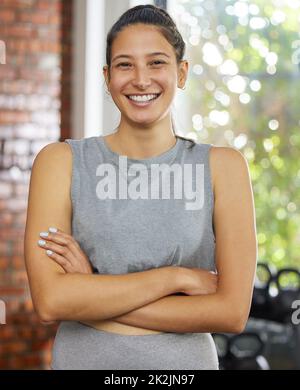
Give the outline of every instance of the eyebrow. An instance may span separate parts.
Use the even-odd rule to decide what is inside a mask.
[[[161,52],[155,52],[153,53],[147,54],[147,58],[148,57],[156,55],[163,55],[169,58],[171,57],[165,53]],[[112,61],[113,62],[119,58],[123,57],[128,58],[132,58],[132,56],[124,54],[120,55],[119,55],[115,57]]]

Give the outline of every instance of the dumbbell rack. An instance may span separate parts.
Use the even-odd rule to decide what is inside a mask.
[[[293,313],[296,309],[292,308],[292,303],[296,301],[300,300],[300,273],[298,269],[294,268],[287,268],[276,270],[264,263],[257,263],[257,270],[264,271],[266,278],[263,284],[257,279],[254,287],[252,303],[250,312],[249,325],[245,328],[251,328],[251,322],[256,321],[258,325],[256,328],[265,328],[265,335],[278,328],[277,337],[278,341],[282,337],[281,344],[283,345],[284,337],[288,341],[294,342],[295,347],[293,353],[294,355],[293,360],[295,364],[295,369],[300,369],[300,324],[292,323]],[[287,281],[287,275],[293,276],[297,282],[297,286],[284,288],[280,280],[285,277]],[[278,369],[284,369],[290,367],[284,367],[284,360],[281,360]]]
[[[270,369],[278,369],[282,370],[287,369],[300,369],[300,355],[299,351],[300,341],[300,329],[292,326],[291,325],[269,320],[264,318],[249,317],[249,320],[246,327],[246,331],[256,332],[261,338],[265,346],[262,354],[267,360],[270,366]]]
[[[296,309],[292,307],[292,303],[299,300],[298,308],[300,305],[300,273],[298,269],[294,268],[286,268],[277,271],[265,263],[257,263],[257,276],[254,289],[249,319],[247,323],[245,331],[240,335],[224,334],[212,334],[219,337],[219,343],[225,344],[225,356],[223,347],[222,364],[233,369],[243,369],[242,366],[250,367],[244,369],[300,369],[300,324],[292,323],[293,313]],[[238,354],[232,353],[231,349],[236,349],[238,344],[244,345],[245,344]],[[265,281],[259,280],[259,272],[264,270],[265,276]],[[250,346],[248,364],[243,356],[247,356],[247,345]],[[297,281],[296,287],[286,282],[293,279]],[[253,343],[251,338],[239,338],[239,336],[247,336],[253,336]],[[274,352],[276,349],[278,345],[278,354]],[[285,278],[285,283],[282,283],[282,278]],[[300,314],[297,322],[300,321]],[[278,355],[278,361],[275,360]],[[289,284],[288,288],[285,284]],[[255,347],[255,342],[258,347]]]

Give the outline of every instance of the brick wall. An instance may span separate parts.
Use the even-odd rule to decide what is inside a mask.
[[[34,158],[45,144],[70,137],[70,100],[72,0],[0,0],[0,40],[5,41],[6,53],[6,64],[0,64],[0,299],[6,303],[6,325],[0,325],[0,369],[49,369],[51,346],[57,325],[45,326],[41,324],[33,310],[23,256],[24,232],[30,171]]]

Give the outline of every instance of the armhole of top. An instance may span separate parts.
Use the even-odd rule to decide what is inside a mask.
[[[80,187],[80,180],[79,173],[77,165],[76,150],[75,151],[76,148],[74,144],[72,139],[67,139],[63,142],[69,144],[72,154],[72,168],[71,185],[70,192],[72,204],[72,212],[73,216],[74,214],[76,203],[75,193],[77,192],[77,194]]]
[[[213,184],[211,167],[210,160],[210,152],[214,146],[213,144],[208,144],[207,151],[207,164],[208,170],[207,168],[208,175],[209,195],[209,199],[211,218],[211,225],[210,223],[212,233],[214,238],[215,241],[216,239],[213,223],[214,206],[215,200]]]

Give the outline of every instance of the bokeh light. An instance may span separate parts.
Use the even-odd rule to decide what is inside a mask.
[[[189,81],[188,107],[184,117],[191,122],[190,128],[199,142],[208,142],[235,148],[241,151],[248,161],[254,191],[258,232],[258,250],[259,260],[278,266],[300,266],[300,171],[299,166],[300,132],[299,94],[300,86],[300,0],[176,0],[173,15],[186,41],[188,57],[192,70]]]

